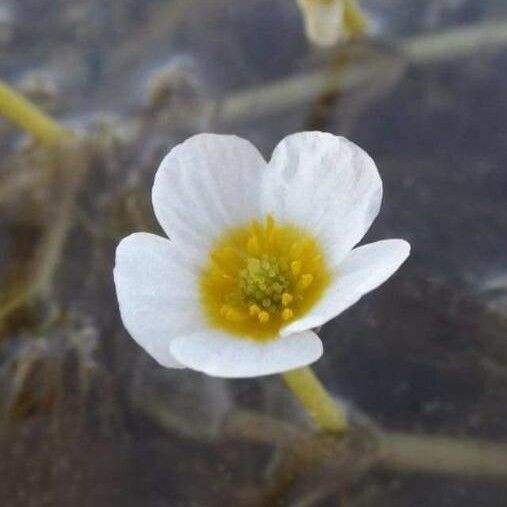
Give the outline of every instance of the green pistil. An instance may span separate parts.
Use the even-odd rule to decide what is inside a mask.
[[[247,261],[247,266],[239,272],[239,285],[245,300],[248,304],[257,304],[262,307],[267,309],[273,306],[277,308],[281,307],[281,300],[282,294],[288,290],[290,285],[288,279],[281,268],[278,259],[263,255],[260,259],[256,257],[249,257]]]

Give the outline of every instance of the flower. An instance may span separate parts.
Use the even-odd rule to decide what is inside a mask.
[[[122,320],[133,338],[163,366],[177,368],[186,367],[219,377],[250,377],[282,372],[310,364],[322,356],[323,346],[314,329],[345,310],[392,275],[408,256],[410,248],[406,241],[399,239],[384,240],[354,248],[366,232],[379,211],[382,195],[382,183],[374,162],[361,148],[344,138],[321,132],[303,132],[288,136],[279,143],[268,164],[252,144],[235,136],[204,134],[194,136],[172,149],[162,162],[155,177],[152,199],[156,217],[170,239],[142,232],[125,237],[117,247],[114,277]]]
[[[367,22],[356,0],[298,0],[298,4],[303,16],[305,30],[307,38],[315,45],[323,47],[327,47],[335,45],[338,41],[342,41],[365,34]]]

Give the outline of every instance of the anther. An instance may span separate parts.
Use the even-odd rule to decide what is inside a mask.
[[[259,314],[261,310],[258,305],[254,304],[251,304],[249,307],[249,312],[251,316],[255,316]]]
[[[305,234],[291,226],[281,227],[272,216],[266,216],[261,220],[252,222],[244,229],[233,231],[214,251],[210,252],[210,264],[202,284],[205,296],[213,296],[213,299],[207,297],[204,301],[220,302],[217,309],[212,302],[207,309],[212,310],[223,328],[234,331],[243,331],[262,338],[296,319],[301,305],[308,299],[309,307],[315,299],[313,292],[317,292],[327,281],[326,267],[317,245],[313,239],[305,239]]]
[[[296,242],[291,245],[291,246],[289,250],[289,256],[292,258],[297,258],[301,257],[304,247],[300,242]]]
[[[220,309],[220,315],[228,320],[232,322],[240,322],[242,319],[243,321],[241,313],[236,310],[230,306],[228,305],[223,305]]]
[[[236,310],[232,309],[227,313],[226,317],[227,319],[228,320],[232,322],[239,322],[243,321],[245,317],[244,314]]]
[[[294,314],[293,315],[293,311],[289,308],[286,308],[282,311],[281,315],[283,320],[286,321],[292,318]]]
[[[221,270],[222,269],[216,268],[218,269],[214,269],[211,273],[211,276],[217,281],[219,282],[224,280],[235,281],[234,277],[228,274]]]
[[[232,322],[239,322],[243,320],[244,319],[244,315],[242,313],[228,305],[223,305],[220,310],[220,314],[228,320]]]
[[[302,264],[300,260],[294,260],[296,261],[292,261],[290,265],[291,271],[294,276],[296,276],[300,273],[302,265]]]
[[[265,235],[268,245],[272,246],[274,244],[276,240],[277,232],[274,218],[270,215],[268,215],[266,219],[266,231]]]
[[[300,278],[297,284],[298,289],[305,289],[310,286],[313,281],[314,277],[312,274],[303,274]]]
[[[257,236],[253,235],[248,239],[247,244],[247,251],[250,255],[254,256],[258,256],[260,253],[260,247],[259,242]]]
[[[266,311],[261,311],[258,315],[257,317],[261,324],[265,324],[266,323],[270,320],[270,316],[268,312]]]
[[[258,220],[253,220],[249,229],[254,233],[252,234],[258,236],[263,234],[263,228],[259,222]]]
[[[233,248],[229,247],[224,247],[226,248],[222,248],[211,254],[212,259],[221,271],[226,271],[232,266],[236,264],[237,257],[237,253]]]
[[[282,294],[282,304],[283,306],[287,306],[291,304],[294,298],[292,294],[286,292]]]

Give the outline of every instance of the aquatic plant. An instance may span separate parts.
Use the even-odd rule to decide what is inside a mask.
[[[375,483],[376,472],[359,481],[369,470],[382,470],[382,477],[401,482],[407,475],[419,491],[421,480],[437,474],[449,504],[455,479],[466,475],[481,480],[504,479],[507,469],[505,444],[496,440],[502,427],[497,406],[505,376],[504,351],[505,320],[490,330],[494,316],[486,307],[490,300],[471,301],[445,282],[440,290],[433,277],[441,259],[452,262],[452,254],[442,251],[428,261],[428,272],[416,273],[425,247],[420,243],[418,260],[377,295],[322,332],[327,354],[317,366],[331,397],[308,368],[295,369],[308,405],[314,401],[318,415],[327,404],[330,417],[325,429],[336,431],[336,392],[346,393],[348,432],[341,438],[307,428],[307,418],[276,376],[235,382],[159,367],[126,339],[117,312],[110,273],[117,241],[133,230],[157,232],[148,196],[156,160],[172,146],[195,132],[212,130],[246,133],[266,148],[282,123],[284,132],[296,128],[350,132],[359,112],[393,88],[408,68],[426,69],[436,62],[445,65],[472,53],[504,47],[506,39],[505,23],[494,21],[397,40],[396,49],[374,42],[338,46],[328,52],[306,47],[296,74],[285,75],[284,61],[275,79],[244,80],[210,95],[206,82],[198,95],[187,94],[196,69],[176,74],[164,51],[171,47],[164,35],[181,22],[176,11],[191,12],[194,24],[197,4],[210,12],[227,2],[184,1],[154,12],[151,20],[135,18],[135,29],[129,32],[128,58],[122,45],[101,56],[106,65],[124,69],[122,84],[110,77],[119,72],[108,70],[106,94],[120,96],[134,73],[142,84],[129,97],[129,107],[111,116],[88,88],[55,86],[52,108],[26,85],[21,60],[6,74],[20,91],[48,113],[65,115],[67,126],[60,125],[18,95],[0,94],[0,113],[33,136],[19,138],[0,125],[4,153],[0,191],[3,219],[0,314],[2,402],[3,503],[63,505],[76,504],[151,504],[143,485],[156,474],[155,502],[246,505],[320,505],[330,495],[353,505],[392,504],[392,489]],[[394,222],[418,241],[421,186],[438,172],[453,180],[453,167],[439,167],[437,157],[417,161],[405,152],[406,140],[393,137],[392,154],[385,154],[381,139],[364,137],[365,121],[355,133],[383,158],[387,188],[405,191],[389,198],[386,220],[380,226],[388,237]],[[107,455],[117,468],[134,463],[135,477],[120,471],[121,483],[111,486]],[[424,210],[440,196],[452,206],[462,195],[459,185],[455,197],[435,189]],[[282,223],[271,214],[258,220],[262,233]],[[251,309],[265,332],[276,319]],[[412,118],[434,110],[424,99]],[[163,65],[150,59],[154,48],[163,52]],[[66,102],[77,92],[86,102],[85,106]],[[27,44],[16,38],[20,50],[8,53],[13,62]],[[93,501],[101,489],[116,500]],[[249,73],[251,63],[240,50],[238,56]],[[465,219],[461,200],[453,220]],[[411,204],[398,213],[399,203],[408,197]],[[479,216],[486,209],[473,197]],[[235,320],[229,307],[220,316]],[[489,485],[487,496],[493,497],[499,490]],[[77,318],[75,324],[68,323],[68,311]],[[375,422],[359,414],[362,406]],[[249,126],[266,118],[257,131]],[[476,484],[468,481],[464,491],[472,491]],[[143,492],[133,497],[128,485]],[[471,171],[463,164],[463,182]],[[186,31],[193,40],[199,28]],[[128,413],[128,425],[117,424]],[[317,65],[307,67],[306,55]],[[298,121],[301,107],[307,119]],[[121,490],[129,500],[117,500]],[[440,395],[431,399],[435,384]],[[127,435],[124,449],[117,442]],[[378,354],[385,360],[380,372]],[[72,136],[71,125],[81,128]],[[248,272],[260,267],[253,261]]]
[[[155,214],[170,240],[146,233],[135,233],[122,240],[117,249],[114,276],[122,319],[133,338],[163,366],[175,368],[188,367],[217,377],[249,377],[280,373],[323,429],[342,432],[346,424],[343,416],[309,369],[299,369],[317,360],[323,352],[322,343],[313,329],[322,325],[346,309],[393,274],[408,256],[410,248],[406,241],[397,239],[381,241],[355,248],[379,212],[382,195],[382,183],[373,160],[359,147],[344,138],[321,132],[303,132],[287,136],[276,148],[270,162],[266,163],[254,146],[239,137],[208,134],[196,135],[174,148],[163,160],[156,174],[152,195]]]

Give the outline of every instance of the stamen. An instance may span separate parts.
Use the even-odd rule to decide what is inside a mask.
[[[294,314],[292,310],[290,308],[286,308],[282,311],[281,315],[283,320],[286,321],[292,318]]]
[[[261,311],[257,316],[260,323],[263,324],[267,323],[270,319],[270,317],[269,313],[265,311]]]
[[[240,322],[244,320],[245,319],[245,315],[240,311],[228,305],[223,305],[220,311],[221,314],[228,320],[232,322]]]
[[[248,239],[247,246],[247,251],[249,255],[255,256],[259,256],[261,252],[260,251],[260,247],[259,242],[257,236],[253,235]]]
[[[292,294],[286,292],[282,294],[282,305],[286,307],[287,306],[289,306],[292,302],[294,298]]]
[[[259,222],[258,220],[253,220],[250,227],[253,235],[259,236],[263,234],[263,228]]]
[[[294,259],[296,259],[300,258],[303,252],[304,245],[300,242],[296,242],[291,245],[289,252],[289,256]]]
[[[297,284],[297,288],[301,290],[303,290],[309,287],[312,283],[315,277],[311,274],[303,274],[300,278]]]
[[[237,253],[233,248],[229,247],[223,247],[225,248],[219,249],[211,254],[211,257],[214,262],[219,270],[226,273],[232,271],[237,264]]]
[[[211,275],[217,283],[219,283],[225,281],[234,281],[235,279],[234,277],[224,272],[221,269],[217,268],[211,272]]]
[[[251,304],[249,307],[249,312],[251,316],[255,316],[259,314],[261,310],[258,305],[254,304]]]
[[[298,276],[301,270],[302,266],[302,264],[300,260],[294,260],[296,261],[292,261],[290,265],[291,271],[294,276]]]
[[[266,231],[268,234],[273,230],[275,226],[275,222],[273,216],[270,214],[268,214],[266,218]]]
[[[284,324],[305,314],[318,300],[330,279],[318,242],[305,231],[289,225],[281,225],[270,215],[264,219],[252,221],[248,225],[229,231],[210,253],[209,264],[203,271],[200,283],[203,306],[213,324],[234,334],[262,340],[275,338]]]

